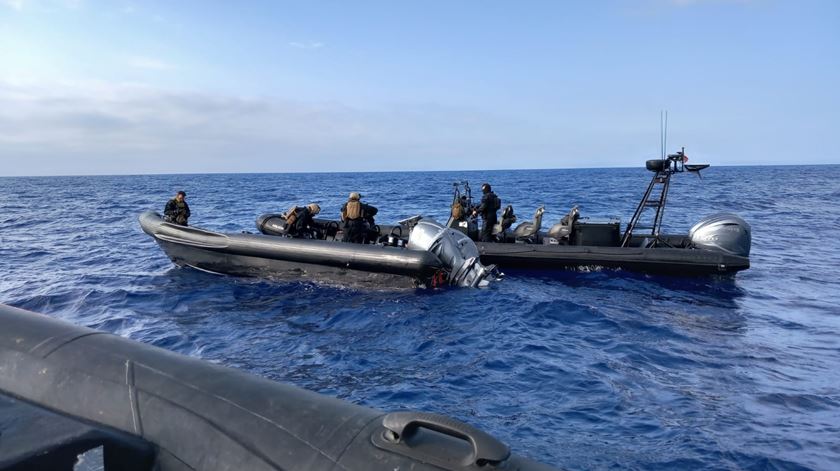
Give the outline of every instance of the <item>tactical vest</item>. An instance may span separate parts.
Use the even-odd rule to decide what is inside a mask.
[[[183,201],[176,201],[176,206],[175,221],[177,224],[186,225],[187,221],[186,207],[186,203]]]
[[[456,220],[461,220],[464,215],[464,208],[460,201],[457,201],[452,204],[451,209],[451,216]]]
[[[287,227],[294,225],[297,220],[298,215],[297,214],[298,206],[292,206],[286,213],[285,218]]]
[[[360,201],[355,200],[346,202],[344,214],[344,220],[354,220],[358,219],[362,217],[362,205]]]

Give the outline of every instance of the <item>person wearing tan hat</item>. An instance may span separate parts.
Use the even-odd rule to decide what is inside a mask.
[[[319,238],[318,229],[318,225],[314,220],[314,216],[320,213],[321,207],[316,203],[311,203],[304,207],[295,207],[293,211],[290,211],[286,218],[287,226],[287,234],[294,238]]]
[[[344,224],[343,231],[343,242],[361,243],[367,243],[368,235],[371,229],[375,224],[374,217],[379,210],[373,206],[360,201],[362,197],[358,192],[351,192],[346,203],[341,207],[341,220]]]

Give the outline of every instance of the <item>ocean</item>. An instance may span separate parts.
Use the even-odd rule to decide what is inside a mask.
[[[515,452],[565,469],[793,469],[837,470],[840,463],[840,165],[821,166],[711,167],[702,176],[677,175],[672,184],[664,225],[668,232],[683,232],[704,216],[721,211],[736,212],[750,223],[753,231],[752,268],[734,276],[697,278],[652,276],[622,271],[507,272],[504,280],[484,289],[406,290],[362,290],[325,284],[228,277],[175,267],[138,225],[137,216],[146,209],[160,210],[178,189],[187,191],[194,226],[225,232],[255,231],[254,220],[261,213],[283,211],[293,204],[320,203],[323,217],[336,216],[349,191],[357,191],[380,210],[377,220],[386,223],[420,213],[446,221],[454,181],[490,182],[505,204],[513,204],[522,222],[544,203],[544,224],[555,224],[574,204],[591,219],[630,218],[651,176],[643,168],[389,173],[233,174],[0,178],[0,302],[39,312],[386,411],[412,409],[447,414],[481,428],[509,444]]]

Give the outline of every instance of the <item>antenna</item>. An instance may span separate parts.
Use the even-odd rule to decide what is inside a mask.
[[[667,154],[666,155],[667,142],[667,128],[668,114],[667,110],[660,110],[660,137],[661,159],[665,161]]]

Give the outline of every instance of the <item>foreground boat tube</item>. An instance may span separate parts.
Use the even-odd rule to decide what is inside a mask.
[[[28,455],[20,451],[37,447],[54,433],[50,424],[41,424],[40,435],[30,435],[32,444],[0,428],[4,442],[18,445],[13,448],[0,446],[0,468],[29,469],[36,464],[50,465],[50,453],[66,458],[68,448],[75,453],[104,445],[105,461],[117,469],[202,470],[328,470],[461,469],[549,470],[547,466],[511,454],[507,446],[486,433],[449,417],[419,412],[382,412],[268,380],[102,332],[76,326],[41,315],[0,304],[0,420],[7,404],[23,400],[28,417],[52,417],[57,427],[68,427],[75,419],[84,433],[66,434],[54,449]],[[19,418],[12,431],[22,429]]]
[[[300,277],[305,276],[319,280],[406,287],[411,286],[428,285],[437,273],[447,268],[436,255],[428,251],[382,246],[355,244],[306,239],[279,238],[258,234],[222,234],[194,227],[181,226],[165,222],[156,212],[148,211],[140,214],[139,221],[144,232],[153,237],[171,260],[178,265],[219,273],[244,276],[258,276],[271,275]]]

